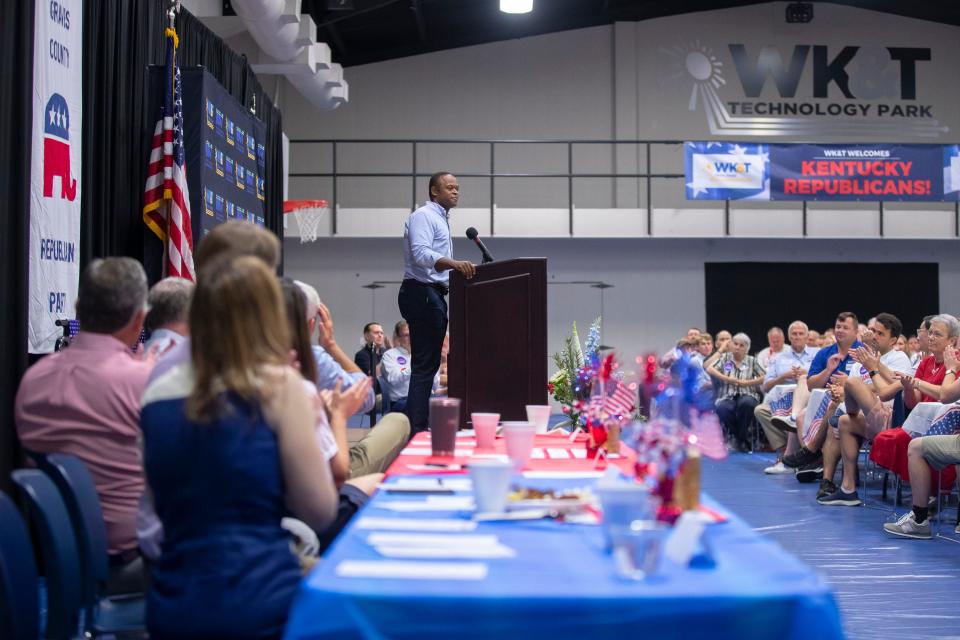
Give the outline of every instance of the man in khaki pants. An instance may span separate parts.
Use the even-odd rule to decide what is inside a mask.
[[[798,320],[789,325],[788,332],[790,348],[782,350],[768,365],[762,388],[765,394],[770,392],[776,385],[791,384],[805,385],[806,374],[818,349],[807,346],[808,328],[806,324]],[[784,430],[780,425],[785,424],[783,420],[772,421],[773,412],[771,407],[766,401],[755,408],[754,414],[763,429],[769,444],[778,453],[778,461],[763,471],[768,474],[777,474],[794,473],[794,469],[785,466],[782,460],[789,436],[796,432]],[[789,399],[784,398],[784,402],[789,403]],[[795,435],[793,439],[796,447]]]
[[[343,389],[367,377],[350,357],[346,355],[336,343],[330,311],[321,301],[315,287],[300,281],[295,281],[307,298],[308,327],[312,333],[314,327],[319,327],[318,345],[314,346],[314,354],[317,360],[318,377],[317,384],[318,389],[333,389],[339,381]],[[364,438],[349,448],[350,464],[350,476],[354,477],[384,472],[396,458],[407,443],[410,433],[410,422],[406,415],[394,412],[383,416]],[[375,401],[374,391],[371,385],[370,395],[359,413],[367,413],[373,408]]]

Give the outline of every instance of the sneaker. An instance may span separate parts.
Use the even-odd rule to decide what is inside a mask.
[[[821,478],[818,492],[816,496],[818,500],[834,493],[839,489],[832,480],[825,478]]]
[[[795,419],[791,416],[773,416],[771,419],[771,423],[779,429],[788,431],[797,432],[797,424]]]
[[[930,539],[932,536],[929,518],[924,523],[917,523],[913,511],[909,511],[895,523],[887,523],[882,526],[886,532],[899,537],[918,539]]]
[[[860,506],[862,503],[858,496],[856,491],[849,493],[844,492],[841,487],[831,494],[818,499],[817,502],[822,505],[833,506]]]
[[[960,524],[957,524],[955,528],[955,532],[956,534],[960,534]]]
[[[820,457],[820,453],[815,453],[805,447],[801,447],[799,450],[792,454],[783,457],[783,463],[787,466],[793,468],[799,468],[818,460]]]
[[[800,467],[796,471],[796,478],[798,482],[805,483],[810,483],[815,482],[823,478],[823,472],[822,457],[810,463]]]
[[[782,460],[778,460],[774,465],[769,466],[764,469],[764,473],[771,475],[794,473],[794,470],[787,467],[783,464]]]

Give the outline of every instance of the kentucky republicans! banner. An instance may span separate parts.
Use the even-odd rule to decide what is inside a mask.
[[[61,329],[55,325],[55,320],[74,318],[79,275],[81,144],[82,120],[82,0],[36,1],[33,81],[33,112],[29,257],[29,292],[28,351],[35,354],[52,352]]]
[[[789,144],[747,145],[732,143],[702,143],[686,143],[686,193],[688,199],[744,199],[830,201],[930,201],[957,200],[960,193],[960,146],[893,144]],[[751,176],[765,176],[762,186],[750,180]]]

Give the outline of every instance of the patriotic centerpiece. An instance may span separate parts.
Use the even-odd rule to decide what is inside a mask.
[[[601,318],[598,317],[591,326],[584,348],[581,348],[576,322],[573,323],[572,335],[566,338],[564,348],[553,356],[557,370],[548,382],[547,389],[555,401],[559,403],[567,419],[558,427],[569,427],[574,431],[587,429],[586,420],[583,414],[583,402],[591,397],[593,374],[599,363],[600,329]]]
[[[590,377],[591,396],[588,401],[577,401],[576,408],[584,417],[588,435],[587,448],[588,454],[596,458],[599,454],[601,446],[607,454],[619,454],[620,434],[623,426],[633,420],[638,396],[636,383],[627,383],[618,372],[619,366],[612,352],[601,360],[597,357],[584,368]]]
[[[638,480],[650,487],[651,492],[660,502],[659,518],[672,521],[684,510],[695,508],[699,501],[699,459],[701,455],[719,459],[727,456],[722,434],[709,391],[699,388],[699,367],[686,355],[682,355],[673,364],[665,376],[658,377],[656,366],[647,366],[641,386],[641,406],[646,409],[648,419],[632,421],[624,430],[623,439],[636,453],[635,473]],[[656,362],[655,356],[647,356],[647,362]]]

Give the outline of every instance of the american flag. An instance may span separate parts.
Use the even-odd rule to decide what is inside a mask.
[[[782,417],[789,416],[792,411],[794,392],[789,392],[784,394],[779,398],[770,402],[769,405],[772,415]]]
[[[165,33],[167,37],[164,99],[160,116],[155,127],[150,156],[145,191],[143,214],[144,223],[165,243],[166,260],[164,266],[165,275],[182,277],[191,280],[195,280],[189,192],[187,183],[183,141],[182,99],[180,70],[176,62],[177,34],[171,26]]]
[[[604,412],[609,416],[617,416],[625,418],[629,418],[636,406],[637,398],[637,393],[635,389],[631,390],[629,386],[616,381],[613,393],[609,395],[597,395],[592,397],[589,407],[589,410],[592,415],[599,415]]]
[[[830,403],[830,394],[826,393],[823,397],[807,430],[804,440],[804,445],[809,445],[813,442],[814,437],[821,425],[825,416],[828,407]]]

